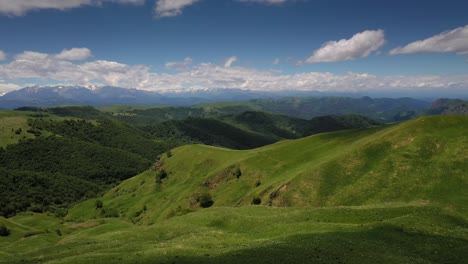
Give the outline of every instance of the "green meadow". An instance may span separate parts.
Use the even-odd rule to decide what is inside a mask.
[[[168,151],[148,170],[117,185],[101,197],[84,201],[75,205],[63,219],[47,214],[23,213],[0,221],[12,232],[8,237],[0,237],[0,263],[465,263],[468,250],[468,177],[468,116],[426,116],[410,121],[381,127],[325,133],[294,140],[285,140],[253,150],[234,150],[202,145],[186,145]]]

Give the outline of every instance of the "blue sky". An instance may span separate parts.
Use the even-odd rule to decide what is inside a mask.
[[[0,92],[35,84],[109,85],[150,90],[175,90],[182,89],[235,88],[259,90],[295,89],[299,90],[446,89],[468,90],[468,1],[396,1],[362,0],[350,1],[340,0],[180,0],[47,0],[31,2],[27,0],[0,0]]]

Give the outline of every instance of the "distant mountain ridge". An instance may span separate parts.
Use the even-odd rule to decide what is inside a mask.
[[[432,103],[430,112],[431,114],[456,115],[468,115],[468,101],[460,100],[462,99],[447,99],[443,98],[445,99],[439,99],[435,101]]]
[[[0,109],[13,109],[26,106],[45,107],[68,105],[90,105],[96,107],[114,105],[120,105],[169,106],[192,106],[202,103],[225,102],[242,101],[265,98],[276,99],[286,97],[331,97],[348,97],[357,98],[367,95],[364,93],[345,93],[310,91],[292,91],[288,90],[274,91],[263,91],[236,89],[216,89],[172,91],[163,91],[159,92],[108,86],[99,87],[95,86],[32,86],[10,92],[0,96]]]
[[[221,89],[178,91],[173,91],[159,92],[108,86],[98,87],[70,86],[33,86],[10,92],[0,96],[0,108],[7,109],[12,109],[27,106],[47,107],[65,105],[88,105],[95,106],[118,105],[164,105],[173,106],[192,105],[209,102],[249,100],[249,99],[267,97],[280,97],[286,95],[282,92],[277,93],[257,92],[247,90],[235,89]]]

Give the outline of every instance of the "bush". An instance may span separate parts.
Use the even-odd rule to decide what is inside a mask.
[[[200,206],[204,208],[208,208],[212,206],[214,203],[210,194],[208,193],[203,193],[199,198],[199,202]]]
[[[10,235],[10,231],[7,227],[2,224],[0,226],[0,236],[5,237]]]
[[[156,173],[156,177],[158,180],[158,178],[162,180],[163,179],[167,177],[167,172],[163,169],[161,170],[160,170]]]
[[[251,203],[251,204],[256,205],[260,205],[261,203],[261,199],[258,197],[254,197]]]
[[[100,200],[96,200],[95,205],[96,209],[100,209],[103,208],[103,202]]]
[[[234,171],[233,170],[233,175],[237,178],[239,178],[242,174],[242,173],[239,167],[236,167]]]

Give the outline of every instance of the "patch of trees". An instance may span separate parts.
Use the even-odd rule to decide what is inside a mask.
[[[66,208],[72,203],[86,197],[93,197],[101,190],[100,186],[91,182],[57,173],[50,173],[14,170],[8,170],[4,168],[0,168],[0,216],[9,217],[14,215],[18,212],[29,210],[37,212],[51,212],[60,217],[64,216],[67,212]]]
[[[204,118],[191,118],[184,120],[173,120],[156,124],[153,124],[142,128],[154,137],[159,138],[166,138],[182,144],[193,143],[199,143],[236,149],[246,149],[258,147],[273,143],[277,141],[277,139],[264,135],[247,131],[219,120]]]
[[[152,160],[165,151],[175,146],[166,141],[157,142],[148,134],[136,128],[107,119],[101,119],[94,123],[84,120],[72,120],[56,121],[41,119],[30,119],[28,124],[36,130],[46,130],[54,134],[77,139],[88,142],[97,144],[108,147],[116,148],[137,154],[147,159]]]
[[[79,178],[93,181],[99,183],[112,183],[118,180],[123,180],[135,175],[145,170],[151,165],[150,161],[135,154],[120,150],[80,141],[68,138],[50,136],[33,139],[24,140],[17,144],[8,146],[0,156],[0,166],[12,170],[21,170],[41,172],[58,173]]]
[[[133,153],[114,148],[104,147],[100,145],[81,141],[73,138],[51,136],[24,140],[17,144],[9,145],[6,149],[0,148],[0,204],[1,210],[0,214],[6,217],[12,216],[18,212],[28,210],[36,212],[53,212],[59,216],[65,216],[67,206],[74,202],[84,198],[90,198],[111,185],[131,177],[149,168],[151,161]]]

